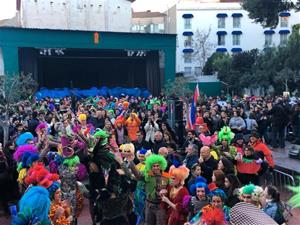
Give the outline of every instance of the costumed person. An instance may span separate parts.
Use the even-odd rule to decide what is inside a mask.
[[[195,181],[189,188],[191,196],[186,196],[184,200],[185,204],[188,208],[189,212],[189,216],[188,219],[191,220],[198,212],[202,210],[202,208],[209,204],[209,199],[210,191],[209,191],[206,179],[200,176],[199,175]]]
[[[236,158],[237,150],[234,146],[231,146],[231,141],[232,141],[234,137],[234,133],[232,132],[231,131],[229,127],[223,127],[220,132],[219,131],[218,138],[219,142],[221,142],[221,145],[217,146],[214,146],[212,149],[212,153],[214,150],[217,154],[218,158],[216,158],[217,160],[222,157],[225,157],[231,160]],[[212,154],[215,158],[215,156],[213,153]]]
[[[264,192],[264,190],[259,186],[257,186],[253,184],[248,184],[250,185],[246,185],[241,188],[240,189],[239,194],[240,192],[240,199],[244,202],[252,204],[259,208],[261,208],[261,200],[263,196]]]
[[[226,195],[222,190],[215,187],[214,188],[211,192],[210,197],[211,195],[211,204],[204,206],[197,214],[194,218],[184,225],[208,224],[215,225],[227,225],[229,220],[229,209],[228,207],[224,205],[224,203],[226,199]]]
[[[167,189],[170,183],[169,174],[164,172],[167,166],[167,160],[162,156],[153,154],[146,159],[144,173],[142,173],[136,169],[134,162],[133,164],[134,155],[127,159],[130,163],[130,167],[135,176],[139,180],[144,180],[145,182],[146,199],[145,216],[145,221],[147,225],[166,224],[166,211],[161,207],[162,199],[163,195],[167,194]]]
[[[76,181],[85,179],[87,173],[86,169],[84,165],[80,163],[80,160],[78,156],[74,154],[74,149],[68,146],[67,143],[63,142],[63,148],[62,155],[64,159],[62,163],[58,168],[59,174],[61,181],[61,191],[63,200],[67,200],[70,204],[72,211],[72,218],[71,225],[77,225],[77,219],[80,215],[83,208],[83,196]]]
[[[79,114],[78,118],[79,124],[77,124],[72,128],[74,133],[78,135],[86,142],[88,142],[91,136],[94,132],[94,128],[91,124],[87,124],[87,118],[86,114],[82,114],[84,113],[80,114]]]
[[[114,122],[116,128],[115,129],[115,138],[118,145],[121,145],[127,143],[128,135],[128,134],[126,127],[122,124],[124,123],[124,119],[123,117],[119,117],[115,120],[115,124]]]
[[[186,222],[188,215],[188,210],[183,205],[183,200],[185,196],[189,194],[188,190],[187,189],[184,185],[185,180],[189,175],[189,169],[185,166],[184,165],[177,167],[173,165],[172,165],[169,170],[169,174],[171,179],[171,184],[168,188],[168,193],[162,196],[162,201],[166,204],[162,204],[166,207],[167,211],[167,225],[182,225]]]
[[[125,120],[124,124],[126,127],[128,132],[128,136],[131,142],[133,142],[137,140],[137,132],[139,131],[139,127],[141,123],[141,121],[135,113],[131,113],[128,119],[126,120]]]
[[[273,220],[266,214],[260,209],[253,205],[248,203],[243,202],[239,202],[241,203],[238,203],[231,209],[230,214],[230,223],[233,225],[276,225],[277,223]]]
[[[123,157],[126,162],[126,160],[128,155],[135,155],[135,148],[133,144],[131,143],[127,143],[129,144],[125,144],[121,145],[119,149],[121,150],[122,157]]]
[[[44,166],[43,163],[36,163],[29,169],[27,177],[25,179],[25,183],[28,185],[41,186],[47,189],[49,192],[51,203],[49,214],[49,217],[51,221],[51,225],[69,225],[72,220],[71,212],[71,208],[67,201],[62,201],[61,196],[60,183],[58,183],[59,175],[54,173],[50,173]]]
[[[20,193],[23,193],[26,189],[26,187],[24,183],[24,180],[27,174],[28,169],[32,166],[33,163],[39,160],[38,148],[33,145],[25,144],[27,145],[22,145],[18,147],[17,148],[13,156],[15,161],[18,163],[17,169],[18,173],[18,179],[19,189]]]
[[[39,186],[33,186],[28,189],[24,194],[18,204],[19,206],[19,211],[16,215],[12,215],[12,220],[11,225],[26,225],[30,224],[34,225],[38,224],[45,225],[50,225],[51,223],[48,216],[50,208],[50,201],[49,194],[48,190],[43,187]]]
[[[134,193],[134,212],[137,217],[137,223],[135,224],[144,224],[145,218],[145,204],[146,198],[145,185],[145,181],[143,180],[138,180],[136,189]],[[151,150],[148,150],[142,149],[138,151],[137,152],[137,157],[140,162],[140,163],[137,164],[136,167],[142,174],[144,170],[146,165],[145,166],[145,161],[147,157],[148,157],[152,154]]]

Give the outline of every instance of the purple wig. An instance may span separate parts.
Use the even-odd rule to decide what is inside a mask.
[[[17,148],[13,156],[14,160],[18,162],[20,161],[22,157],[25,152],[38,153],[38,150],[36,146],[30,145],[26,144],[28,145],[22,145],[18,147]]]
[[[78,180],[79,181],[83,181],[87,176],[87,170],[85,166],[86,165],[84,165],[80,163],[80,164],[77,165],[77,172],[76,176]]]

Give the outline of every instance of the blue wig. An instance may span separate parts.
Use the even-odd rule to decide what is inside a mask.
[[[26,144],[28,140],[32,140],[34,139],[34,135],[33,137],[32,133],[28,132],[26,132],[22,134],[17,138],[16,143],[17,146],[21,146]]]
[[[207,180],[203,177],[202,176],[198,176],[196,179],[195,183],[193,184],[189,187],[190,192],[194,197],[196,194],[196,189],[199,188],[204,188],[205,190],[205,194],[208,195],[210,194],[210,191],[207,184]]]
[[[49,192],[45,188],[38,186],[33,186],[27,191],[25,193],[19,202],[19,212],[16,217],[14,217],[12,222],[11,225],[24,225],[33,224],[50,225],[50,222],[48,216],[50,205]]]
[[[219,196],[222,200],[224,203],[227,199],[227,195],[226,194],[222,189],[218,188],[217,189],[211,192],[210,197],[212,198],[214,196]]]
[[[25,152],[22,157],[21,164],[22,162],[22,168],[30,168],[33,163],[34,162],[39,160],[39,154],[30,152]]]

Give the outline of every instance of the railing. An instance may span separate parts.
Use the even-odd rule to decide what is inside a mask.
[[[272,180],[272,184],[277,187],[280,192],[285,193],[290,193],[290,191],[288,188],[288,186],[294,186],[296,185],[295,180],[293,176],[289,174],[284,172],[277,169],[274,169]]]

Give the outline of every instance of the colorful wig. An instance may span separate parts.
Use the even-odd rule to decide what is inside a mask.
[[[61,185],[60,184],[60,183],[55,181],[55,182],[52,183],[52,185],[49,185],[51,186],[46,189],[49,191],[50,198],[51,200],[54,199],[54,196],[57,190],[59,190]]]
[[[49,152],[47,155],[48,160],[49,164],[49,169],[51,173],[58,173],[58,166],[60,166],[63,162],[63,158],[59,153],[55,152]]]
[[[200,134],[199,137],[199,139],[203,142],[201,143],[205,146],[210,146],[212,145],[216,142],[218,138],[216,134],[215,134],[211,136],[205,136],[204,134]]]
[[[36,127],[35,131],[38,132],[42,130],[43,129],[45,129],[47,132],[48,127],[47,123],[43,122],[41,123]]]
[[[44,163],[36,163],[36,164],[32,166],[29,170],[25,179],[25,183],[28,185],[33,184],[31,185],[36,185],[41,186],[45,188],[49,188],[53,183],[55,181],[59,180],[59,178],[58,174],[52,174],[47,170],[43,164]]]
[[[161,170],[164,171],[167,167],[167,162],[165,158],[163,156],[154,154],[150,156],[146,159],[145,164],[146,165],[145,168],[144,173],[146,178],[147,177],[148,177],[149,174],[148,174],[152,169],[153,164],[159,164]]]
[[[37,147],[36,147],[32,145],[29,145],[25,144],[27,145],[22,145],[18,147],[17,148],[14,154],[13,153],[13,157],[15,161],[20,162],[21,159],[25,152],[38,153],[38,151]]]
[[[87,118],[86,114],[80,114],[78,117],[78,118],[80,122],[86,120]]]
[[[21,162],[22,168],[30,168],[33,163],[39,160],[39,154],[30,152],[25,152],[22,157]]]
[[[135,148],[133,144],[131,143],[127,144],[124,144],[120,146],[120,150],[124,153],[128,153],[128,151],[132,154],[134,155],[135,153]]]
[[[75,155],[76,156],[73,156],[69,158],[64,159],[63,164],[63,165],[67,165],[69,167],[76,167],[80,162],[80,161],[79,157]]]
[[[289,204],[290,203],[292,207],[297,208],[295,207],[300,207],[300,186],[295,187],[289,186],[288,188],[295,193],[294,194],[289,200]],[[298,177],[299,182],[300,181],[300,177]]]
[[[151,155],[152,155],[152,154],[151,150],[141,149],[142,150],[138,150],[136,154],[137,158],[140,160],[144,160]]]
[[[239,191],[242,198],[243,193],[244,194],[252,195],[251,196],[251,200],[255,202],[259,202],[262,196],[263,196],[264,190],[259,186],[257,186],[253,184],[248,184],[250,185],[246,185],[239,189]]]
[[[87,170],[84,164],[80,163],[78,165],[77,163],[76,176],[77,180],[79,181],[83,181],[87,176]]]
[[[226,140],[229,145],[234,138],[235,134],[231,131],[230,127],[226,126],[224,126],[218,134],[218,139],[221,143],[221,141]]]
[[[222,209],[217,208],[213,207],[204,207],[202,211],[202,213],[201,220],[203,224],[208,225],[227,225],[227,223],[225,219],[225,215]]]
[[[210,191],[207,184],[207,180],[204,177],[200,176],[198,178],[197,176],[195,183],[191,185],[190,185],[189,189],[191,194],[194,196],[196,195],[196,189],[199,188],[204,188],[206,196],[207,195],[211,194],[210,193]]]
[[[122,105],[124,109],[128,109],[129,106],[129,102],[125,101],[124,101]]]
[[[34,186],[27,190],[19,202],[19,212],[15,218],[14,216],[11,224],[14,225],[40,224],[44,224],[48,225],[51,224],[48,217],[50,206],[49,192],[45,188],[37,186]]]
[[[94,134],[93,136],[94,138],[99,140],[101,146],[105,146],[108,142],[109,134],[106,133],[106,131],[99,129],[101,130],[97,130]]]
[[[189,175],[189,169],[184,165],[180,166],[177,168],[173,165],[172,165],[169,170],[169,175],[175,177],[175,179],[179,180],[182,184],[183,184],[185,180]]]
[[[34,139],[34,135],[33,137],[32,133],[28,132],[26,132],[22,134],[16,139],[16,145],[19,146],[26,145],[28,140],[32,140]]]
[[[215,189],[213,192],[212,190],[210,195],[212,199],[213,196],[217,196],[221,198],[223,202],[223,203],[227,200],[227,196],[226,194],[222,189],[219,188]]]

